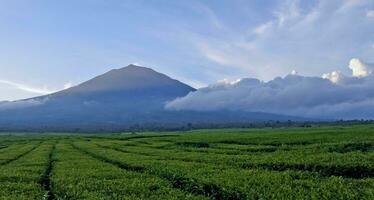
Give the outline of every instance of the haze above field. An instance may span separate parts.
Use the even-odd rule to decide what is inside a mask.
[[[1,1],[0,14],[0,43],[0,100],[12,100],[48,94],[80,83],[114,68],[118,68],[134,63],[152,68],[195,87],[205,86],[224,79],[233,80],[246,77],[270,80],[277,76],[285,76],[294,69],[304,76],[320,76],[325,73],[336,71],[349,75],[348,63],[353,58],[358,58],[365,63],[373,63],[374,1],[367,0],[300,1],[296,0],[248,1],[155,1],[74,1],[70,0],[58,2],[13,0],[15,1]]]

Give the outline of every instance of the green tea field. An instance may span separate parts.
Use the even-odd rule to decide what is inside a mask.
[[[353,126],[329,126],[306,128],[249,129],[198,130],[181,132],[157,132],[110,134],[9,134],[3,133],[0,137],[0,199],[10,199],[14,200],[29,199],[148,199],[295,199],[374,199],[374,125],[355,125]]]

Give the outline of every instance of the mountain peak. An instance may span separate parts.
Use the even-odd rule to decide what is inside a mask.
[[[115,69],[113,69],[107,72],[106,74],[112,72],[124,72],[129,73],[138,71],[139,72],[147,72],[152,73],[150,72],[157,73],[156,71],[151,68],[141,66],[134,64],[128,64],[130,65],[121,68]],[[103,75],[105,75],[104,73]]]
[[[94,92],[119,91],[132,91],[136,90],[140,91],[145,89],[150,90],[162,88],[172,88],[180,90],[181,88],[183,94],[187,93],[194,90],[193,88],[189,86],[171,78],[150,68],[140,66],[133,64],[127,66],[122,68],[110,70],[110,71],[94,78],[79,85],[70,89],[66,90],[66,92],[77,92],[81,93]]]
[[[125,69],[131,70],[129,69],[134,70],[147,70],[155,72],[152,68],[144,67],[139,65],[133,64],[129,64],[128,66],[118,69],[119,70],[127,70]]]
[[[144,67],[136,64],[130,64],[127,66],[123,68],[141,68],[152,69],[150,68]]]

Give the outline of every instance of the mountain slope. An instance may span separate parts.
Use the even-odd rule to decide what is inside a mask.
[[[147,109],[163,109],[165,102],[179,97],[184,96],[195,89],[187,85],[155,71],[149,68],[132,65],[128,66],[120,69],[115,69],[94,78],[74,87],[52,94],[35,98],[39,100],[48,99],[48,104],[54,103],[58,103],[60,107],[65,104],[69,104],[69,106],[83,106],[79,108],[90,107],[96,109],[101,109],[95,106],[101,104],[107,108],[108,110],[109,106],[118,106],[129,109],[128,111],[134,110],[137,111]]]
[[[120,69],[115,69],[94,78],[79,85],[57,93],[55,95],[64,94],[62,95],[77,94],[82,95],[91,93],[92,94],[98,93],[115,92],[138,92],[136,91],[148,92],[153,91],[152,95],[167,96],[182,96],[191,91],[196,90],[189,86],[171,78],[163,74],[157,72],[149,68],[134,65],[130,65]]]

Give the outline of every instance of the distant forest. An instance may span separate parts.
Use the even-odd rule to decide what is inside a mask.
[[[184,124],[150,123],[126,125],[100,125],[98,124],[94,126],[90,125],[76,127],[67,125],[61,126],[53,126],[31,127],[20,127],[4,128],[0,127],[0,132],[6,133],[19,132],[41,133],[52,132],[59,132],[82,133],[109,133],[130,132],[134,133],[138,132],[151,131],[185,131],[199,129],[213,129],[236,128],[281,128],[300,127],[307,128],[331,125],[348,126],[355,125],[370,124],[374,124],[374,120],[368,120],[363,119],[359,120],[341,120],[325,122],[304,122],[288,120],[289,121],[274,121],[272,120],[259,122],[237,123],[188,123]]]

